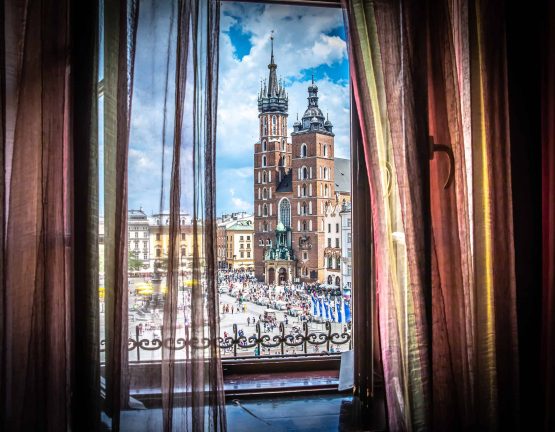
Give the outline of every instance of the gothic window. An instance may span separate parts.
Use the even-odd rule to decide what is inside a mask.
[[[304,197],[308,196],[307,195],[307,191],[306,184],[303,184],[301,190],[303,198]]]
[[[302,158],[306,158],[307,156],[307,148],[306,144],[302,144],[301,146],[301,150],[300,157]]]
[[[329,178],[328,168],[326,167],[324,167],[323,171],[324,175],[324,179],[328,180]]]
[[[267,151],[267,144],[266,140],[263,140],[262,145],[262,150],[263,152]]]
[[[291,208],[290,203],[288,199],[285,198],[281,200],[279,207],[279,215],[280,221],[286,228],[290,227],[291,217]]]
[[[303,202],[301,206],[301,215],[306,215],[307,213],[307,206],[306,202]]]
[[[266,188],[263,188],[263,199],[267,199],[268,197],[268,192]]]
[[[327,197],[328,197],[328,191],[329,193],[328,185],[325,185],[324,188],[324,196]]]
[[[303,167],[302,170],[302,179],[308,179],[308,171],[307,167]]]
[[[308,230],[308,226],[306,221],[303,221],[302,224],[302,229],[303,231],[307,231]]]
[[[263,209],[263,216],[268,216],[268,208],[267,204],[264,204]]]
[[[267,175],[265,170],[263,173],[263,175],[262,182],[265,183],[267,182]]]
[[[282,151],[286,151],[286,141],[284,138],[282,141]],[[286,135],[285,128],[284,126],[284,135]]]
[[[328,156],[328,147],[329,146],[325,145],[323,147],[323,156],[326,157]]]
[[[266,167],[266,157],[264,154],[262,157],[262,167]]]
[[[265,117],[267,116],[263,117],[263,135],[267,135],[267,117]]]
[[[274,114],[272,117],[272,134],[275,135],[276,135],[276,117]]]
[[[267,232],[268,230],[268,226],[266,222],[264,222],[263,229],[264,232]]]
[[[330,255],[328,258],[328,268],[331,269],[333,268],[333,259]],[[330,275],[328,280],[328,284],[331,284],[331,275]]]

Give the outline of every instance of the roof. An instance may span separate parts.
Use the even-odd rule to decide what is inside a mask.
[[[254,228],[252,220],[240,220],[236,221],[225,229],[228,231],[254,231]]]
[[[293,191],[292,184],[292,170],[288,170],[290,171],[283,177],[276,190],[276,192],[280,192],[282,193],[287,192],[291,192]]]
[[[351,193],[351,184],[350,163],[349,159],[338,158],[334,158],[334,168],[335,188],[336,192],[345,193]]]

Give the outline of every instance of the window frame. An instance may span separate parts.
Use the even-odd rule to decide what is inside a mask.
[[[369,189],[360,186],[357,182],[364,176],[367,184],[366,170],[356,107],[352,94],[352,84],[350,84],[351,95],[350,99],[351,127],[350,145],[351,153],[350,161],[351,167],[351,195],[352,201],[359,201],[358,205],[352,204],[352,223],[347,224],[351,229],[351,233],[365,234],[363,240],[357,236],[353,237],[362,241],[352,243],[352,262],[350,266],[352,281],[351,285],[352,293],[352,309],[353,323],[351,333],[352,343],[355,355],[355,376],[360,367],[362,356],[357,356],[356,342],[359,337],[355,323],[356,317],[362,310],[362,306],[368,308],[370,315],[370,322],[373,322],[373,314],[375,289],[370,270],[373,265],[373,255],[371,259],[371,266],[363,265],[372,248],[367,246],[372,237],[371,219]],[[261,357],[257,358],[251,357],[230,359],[222,358],[224,378],[231,374],[272,373],[284,375],[293,370],[300,370],[308,372],[321,370],[324,364],[326,369],[339,370],[340,360],[340,354],[328,354],[311,357],[300,355],[285,358],[275,359]],[[242,0],[242,1],[266,4],[281,4],[318,7],[341,8],[341,0]],[[298,389],[285,386],[280,386],[275,388],[264,388],[260,392],[266,395],[276,393],[289,391],[314,393],[315,389],[309,385]],[[358,300],[360,293],[356,289],[358,281],[371,280],[371,286],[366,300],[368,304],[363,304],[363,298]],[[337,385],[319,387],[316,391],[337,391]],[[268,134],[266,117],[263,117],[263,125],[264,135]],[[236,395],[237,391],[227,390],[226,397]],[[366,331],[371,339],[373,329],[369,327]],[[237,0],[220,0],[225,3]],[[135,365],[130,364],[130,372]],[[357,189],[353,188],[353,184],[357,184]],[[356,193],[359,199],[353,199]],[[373,373],[369,377],[372,383]]]

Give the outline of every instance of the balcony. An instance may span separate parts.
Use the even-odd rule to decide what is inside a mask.
[[[229,358],[236,359],[248,357],[267,358],[269,359],[299,355],[306,356],[319,356],[337,353],[352,349],[351,323],[341,324],[343,331],[339,332],[332,332],[332,324],[328,321],[322,324],[315,324],[323,327],[325,331],[313,331],[305,321],[297,332],[285,333],[285,326],[280,322],[278,333],[262,332],[260,322],[254,326],[255,332],[252,336],[239,335],[237,324],[233,324],[233,334],[226,337],[219,337],[211,342],[217,344],[222,351],[222,358]],[[147,339],[141,338],[139,326],[135,326],[135,337],[128,339],[129,361],[139,363],[144,361],[161,360],[162,354],[162,346],[177,351],[181,351],[188,347],[195,349],[207,349],[210,345],[211,341],[207,337],[201,341],[191,340],[190,330],[187,326],[184,330],[184,337],[177,337],[174,342],[167,338],[164,342],[159,338]],[[101,354],[105,352],[105,340],[100,340]]]

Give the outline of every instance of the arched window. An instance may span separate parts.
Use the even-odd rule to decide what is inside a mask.
[[[264,221],[263,230],[265,232],[269,231],[268,230],[268,224],[265,222]]]
[[[284,138],[282,141],[282,151],[286,151],[286,141]],[[284,135],[286,135],[286,133],[284,130]]]
[[[267,174],[265,170],[263,173],[262,180],[262,182],[265,183],[267,182]]]
[[[302,179],[308,179],[308,175],[309,171],[308,171],[307,167],[303,167],[302,170]]]
[[[340,278],[338,275],[335,280],[335,284],[336,286],[340,286]]]
[[[307,195],[307,191],[306,184],[303,184],[301,188],[301,193],[302,195],[300,196],[306,197]]]
[[[262,167],[266,167],[266,157],[264,154],[262,157]]]
[[[308,227],[308,225],[306,221],[303,221],[302,224],[302,231],[307,231]]]
[[[307,148],[306,144],[302,144],[301,147],[300,157],[302,158],[306,158],[307,156]]]
[[[301,213],[302,215],[306,215],[307,213],[307,206],[306,202],[303,202],[301,206]]]
[[[331,285],[333,281],[333,277],[330,275],[329,274],[327,281],[328,285]]]
[[[324,188],[324,196],[327,197],[328,197],[328,193],[329,189],[328,190],[328,185],[325,185]]]
[[[266,140],[263,140],[262,145],[262,150],[263,152],[267,151],[267,144]]]
[[[263,135],[267,135],[267,118],[265,115],[263,118]]]
[[[263,188],[263,199],[267,199],[268,197],[268,192],[266,188]]]
[[[328,267],[329,269],[333,268],[333,259],[330,255],[328,258]],[[331,277],[330,275],[330,278],[328,282],[330,284],[332,284]]]
[[[263,216],[268,216],[268,208],[267,204],[264,204],[263,209]]]
[[[329,177],[328,168],[326,167],[324,167],[323,171],[324,175],[324,179],[327,179],[325,180],[329,179]]]
[[[327,157],[328,153],[328,147],[329,146],[325,145],[323,147],[323,156],[326,157]]]
[[[272,117],[272,134],[275,135],[276,133],[276,117],[274,114]]]
[[[280,203],[279,206],[279,215],[280,221],[286,228],[290,227],[291,219],[291,208],[289,200],[287,198],[283,198]]]

